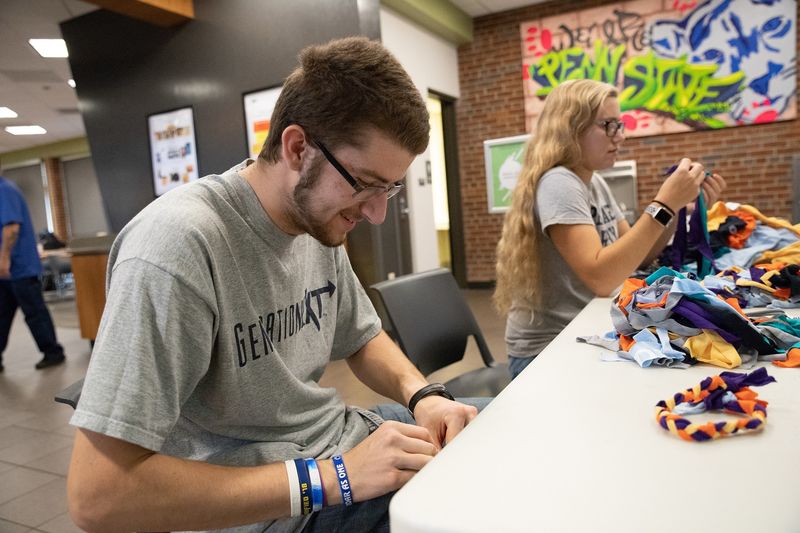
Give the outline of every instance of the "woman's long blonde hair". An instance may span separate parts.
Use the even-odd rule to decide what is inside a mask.
[[[514,302],[536,309],[542,304],[540,290],[542,282],[540,260],[543,235],[535,210],[536,189],[541,176],[550,169],[557,166],[575,167],[581,160],[579,138],[593,124],[598,110],[607,97],[617,97],[616,87],[600,82],[582,79],[567,81],[556,87],[546,96],[545,105],[536,125],[536,131],[528,142],[524,158],[524,164],[513,193],[511,206],[505,217],[501,238],[497,247],[496,278],[497,282],[494,298],[495,307],[502,314],[506,314]]]

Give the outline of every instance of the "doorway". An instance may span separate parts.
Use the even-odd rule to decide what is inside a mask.
[[[450,269],[461,287],[466,286],[466,264],[464,255],[463,228],[461,214],[461,199],[458,166],[458,147],[456,135],[455,98],[430,90],[427,100],[431,129],[429,147],[430,160],[426,169],[432,190],[434,209],[434,220],[437,239],[440,267]]]

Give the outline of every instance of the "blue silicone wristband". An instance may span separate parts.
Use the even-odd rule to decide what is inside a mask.
[[[316,512],[321,510],[323,506],[323,489],[318,466],[315,459],[311,458],[305,460],[309,473],[309,478],[311,486],[312,500],[312,511]]]
[[[331,458],[334,465],[342,497],[343,504],[347,507],[353,504],[352,492],[348,476],[342,457],[339,455],[335,455]]]
[[[304,459],[294,459],[298,475],[299,481],[301,500],[301,515],[309,515],[312,511],[312,491],[310,482],[308,469]]]

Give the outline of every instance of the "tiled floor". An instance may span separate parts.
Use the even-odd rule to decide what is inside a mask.
[[[67,363],[58,367],[36,371],[33,366],[40,356],[20,314],[16,318],[7,350],[2,356],[6,371],[0,375],[0,533],[46,532],[69,533],[81,531],[69,519],[65,492],[66,478],[74,430],[68,423],[71,413],[69,406],[54,403],[53,395],[84,375],[90,356],[89,342],[80,338],[73,301],[50,303],[60,342],[66,347]],[[465,294],[495,358],[502,361],[506,360],[503,338],[504,323],[491,308],[489,290],[469,290]],[[338,361],[331,365],[321,379],[323,386],[336,386],[347,403],[368,407],[385,400],[356,380],[344,361]],[[430,380],[443,381],[466,370],[480,366],[480,357],[474,343],[470,340],[465,360],[432,375]]]

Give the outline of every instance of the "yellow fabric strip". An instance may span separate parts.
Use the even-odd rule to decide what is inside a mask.
[[[687,338],[684,346],[690,353],[698,361],[729,369],[735,368],[741,365],[742,361],[736,349],[715,332],[710,330],[703,330],[701,334]]]
[[[774,228],[785,228],[794,232],[800,237],[800,224],[793,225],[785,219],[774,217],[767,217],[756,208],[750,205],[742,204],[736,210],[740,210],[752,214],[756,219],[764,224]],[[727,217],[731,215],[735,210],[730,210],[723,201],[717,201],[707,212],[707,226],[709,231],[713,231],[717,230]]]
[[[753,264],[776,262],[783,262],[789,264],[800,264],[800,240],[777,250],[764,252]]]

